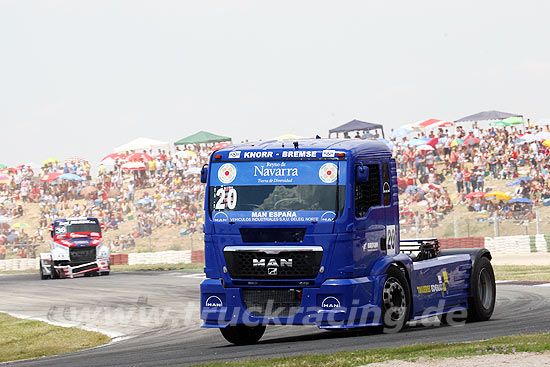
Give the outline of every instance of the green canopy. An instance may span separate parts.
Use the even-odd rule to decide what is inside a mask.
[[[511,117],[507,118],[503,121],[511,125],[514,125],[523,124],[524,121],[523,120],[521,117]]]
[[[196,133],[187,137],[181,139],[175,142],[174,145],[197,144],[205,143],[224,142],[233,140],[230,137],[222,136],[203,131],[200,131]]]

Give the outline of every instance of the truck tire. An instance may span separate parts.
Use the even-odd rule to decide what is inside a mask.
[[[50,278],[50,276],[49,275],[45,275],[43,270],[43,266],[41,262],[40,263],[40,272],[41,280],[45,280]]]
[[[471,287],[471,293],[468,304],[468,315],[467,320],[471,322],[484,321],[489,320],[494,310],[496,295],[496,289],[494,272],[490,261],[487,257],[483,257],[476,261],[470,277]]]
[[[110,273],[110,271],[103,271],[105,272],[101,272],[100,275],[103,276],[108,276]]]
[[[387,276],[383,286],[382,303],[382,320],[383,324],[382,329],[383,333],[397,333],[403,329],[409,319],[411,299],[411,295],[408,282],[402,270],[395,266],[390,266],[386,272]]]
[[[224,338],[229,342],[233,344],[240,345],[248,345],[257,343],[261,338],[265,332],[266,326],[261,325],[253,326],[248,326],[240,324],[238,325],[228,326],[225,328],[221,328],[220,330]]]
[[[51,264],[51,268],[50,277],[52,279],[59,279],[59,275],[57,271],[54,267],[54,263],[52,260]]]

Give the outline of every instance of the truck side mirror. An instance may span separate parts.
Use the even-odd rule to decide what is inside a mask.
[[[50,232],[52,239],[54,236],[54,227],[53,225],[49,225],[48,227],[48,231]]]
[[[201,170],[201,183],[205,183],[207,182],[208,172],[208,165],[204,165]]]
[[[364,183],[368,182],[369,176],[369,168],[365,166],[361,165],[356,167],[356,182],[360,183]]]

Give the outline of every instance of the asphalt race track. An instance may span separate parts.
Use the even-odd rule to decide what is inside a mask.
[[[84,278],[40,281],[38,274],[12,275],[0,276],[0,311],[44,319],[54,322],[97,329],[108,332],[118,341],[102,347],[63,355],[13,363],[18,366],[175,366],[241,359],[275,357],[287,355],[389,347],[420,343],[453,342],[472,341],[513,334],[550,331],[550,287],[542,285],[497,284],[497,307],[490,322],[467,324],[459,327],[441,326],[413,326],[398,334],[376,334],[368,330],[357,332],[330,332],[311,327],[269,327],[258,345],[243,347],[228,345],[217,329],[200,329],[198,301],[200,277],[176,272],[119,272],[107,277]]]

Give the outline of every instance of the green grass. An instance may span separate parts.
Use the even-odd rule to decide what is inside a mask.
[[[203,273],[204,264],[200,263],[185,264],[183,263],[179,263],[175,264],[154,264],[132,265],[112,265],[111,268],[112,271],[158,271],[177,270],[181,270],[184,272],[199,273]]]
[[[0,313],[0,362],[41,357],[45,356],[70,352],[102,345],[110,341],[109,337],[100,333],[87,331],[73,327],[69,328],[64,327],[54,326],[44,322],[20,319],[4,314]]]
[[[201,366],[236,367],[292,367],[296,366],[305,367],[346,367],[357,366],[389,360],[403,360],[412,361],[422,358],[440,358],[470,356],[483,354],[506,353],[512,353],[512,347],[517,352],[542,352],[550,350],[550,334],[532,334],[530,335],[521,335],[496,338],[481,342],[446,344],[420,344],[402,347],[355,351],[351,352],[348,351],[330,354],[320,354],[286,357],[272,359],[241,361],[203,365]],[[494,346],[499,352],[489,352]],[[503,351],[504,347],[508,351]]]
[[[503,265],[498,266],[493,266],[495,272],[495,276],[497,280],[514,280],[537,281],[550,281],[550,266],[521,266]]]

